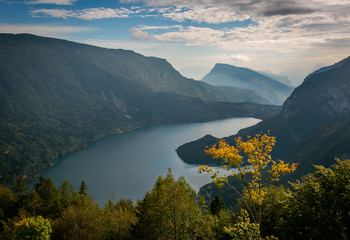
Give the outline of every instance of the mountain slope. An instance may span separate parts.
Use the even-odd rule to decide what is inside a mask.
[[[272,136],[276,137],[277,142],[272,153],[273,157],[282,159],[288,162],[298,162],[300,165],[294,176],[297,176],[299,172],[305,173],[313,170],[312,164],[322,164],[328,167],[333,164],[334,157],[347,157],[350,153],[350,146],[347,138],[349,129],[350,111],[350,57],[343,60],[339,63],[329,67],[321,69],[309,75],[301,85],[293,91],[291,95],[284,104],[280,113],[259,123],[256,125],[239,131],[237,135],[227,138],[227,142],[233,142],[234,138],[238,136],[243,137],[270,130]],[[178,151],[179,155],[188,162],[200,159],[206,160],[203,151],[204,147],[212,145],[217,139],[206,136],[196,142],[192,142],[179,147]],[[193,153],[190,158],[180,150]]]
[[[314,165],[321,165],[328,167],[335,163],[334,158],[348,159],[350,156],[350,81],[350,56],[340,62],[328,67],[319,70],[309,75],[299,87],[294,90],[290,97],[286,100],[280,113],[272,117],[262,121],[256,125],[239,131],[237,135],[226,138],[227,142],[233,143],[235,137],[240,136],[245,137],[270,130],[272,136],[276,136],[277,141],[272,153],[273,159],[281,159],[288,163],[299,163],[297,170],[280,178],[282,184],[289,186],[288,182],[293,182],[300,178],[306,174],[314,171]],[[198,140],[182,145],[177,150],[180,157],[189,163],[213,163],[203,152],[206,146],[210,146],[217,142],[217,139],[211,136],[206,136]],[[229,206],[234,206],[235,200],[240,196],[227,186],[218,190],[212,182],[202,187],[199,192],[209,200],[217,194],[221,196]],[[231,178],[230,183],[240,189],[242,187],[240,182],[235,179]]]
[[[261,96],[268,99],[274,103],[274,104],[281,105],[290,94],[292,92],[293,88],[283,84],[267,76],[262,74],[246,68],[236,67],[231,65],[225,64],[216,64],[215,67],[201,80],[213,85],[220,86],[228,86],[237,87],[245,89],[249,89],[254,91]]]
[[[191,97],[197,97],[203,100],[223,101],[234,102],[246,102],[251,100],[255,103],[269,104],[270,102],[255,94],[256,100],[254,98],[252,91],[248,91],[237,88],[225,88],[212,86],[193,80],[184,77],[177,71],[164,59],[152,57],[145,57],[132,51],[118,49],[118,50],[107,49],[56,39],[50,39],[26,34],[19,35],[1,34],[1,40],[3,45],[2,52],[3,60],[2,64],[10,63],[15,61],[25,69],[19,69],[17,70],[30,74],[39,66],[47,64],[49,59],[52,65],[56,65],[56,74],[68,71],[67,75],[75,78],[86,71],[92,78],[95,71],[104,72],[111,76],[131,82],[156,92],[172,92]],[[250,100],[244,97],[250,95]],[[72,68],[76,72],[70,72]],[[54,70],[49,67],[48,71]],[[41,54],[36,54],[39,50]]]
[[[233,117],[253,116],[263,118],[281,109],[274,106],[264,106],[246,103],[235,104],[222,101],[230,95],[230,90],[203,84],[198,84],[193,80],[184,78],[163,59],[149,58],[130,51],[105,49],[63,40],[40,37],[26,34],[0,34],[0,183],[12,183],[19,174],[31,176],[37,171],[51,164],[55,158],[82,147],[88,142],[109,134],[119,133],[143,126],[166,123],[202,121]],[[222,94],[223,99],[217,99]]]

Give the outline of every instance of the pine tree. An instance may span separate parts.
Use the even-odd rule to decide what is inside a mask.
[[[81,184],[79,190],[79,194],[82,195],[83,195],[87,196],[88,194],[87,190],[87,186],[84,180],[81,182]]]

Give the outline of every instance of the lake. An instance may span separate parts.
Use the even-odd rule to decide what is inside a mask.
[[[78,191],[81,181],[84,180],[88,187],[88,191],[95,201],[102,205],[111,198],[113,192],[116,200],[122,198],[135,200],[143,198],[146,191],[151,189],[159,175],[166,176],[169,167],[171,168],[173,175],[177,178],[182,175],[197,192],[201,186],[212,181],[208,175],[198,173],[198,166],[185,164],[177,155],[175,150],[181,145],[187,142],[195,140],[208,134],[218,137],[225,137],[236,133],[241,129],[258,123],[260,120],[252,118],[236,118],[202,123],[193,123],[164,125],[137,129],[132,131],[117,135],[109,136],[94,142],[88,144],[86,148],[57,159],[54,166],[43,170],[39,174],[52,179],[56,186],[59,186],[64,180],[68,180],[75,188]]]

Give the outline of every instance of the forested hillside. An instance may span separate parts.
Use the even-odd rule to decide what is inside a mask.
[[[116,134],[144,126],[166,123],[205,121],[233,117],[251,117],[264,118],[278,111],[280,107],[259,105],[250,103],[240,95],[241,91],[234,88],[216,87],[185,78],[178,73],[166,60],[153,57],[146,57],[131,51],[107,49],[56,39],[40,37],[27,34],[0,34],[0,182],[10,184],[21,174],[31,177],[39,170],[52,164],[55,158],[83,147],[88,142],[110,134]],[[251,93],[246,91],[242,94],[254,98]],[[258,97],[256,102],[264,101]]]

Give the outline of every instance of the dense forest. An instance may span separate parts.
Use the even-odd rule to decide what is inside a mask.
[[[254,169],[236,174],[239,179],[247,179],[247,185],[239,190],[240,198],[231,200],[238,203],[232,208],[227,208],[220,197],[216,196],[206,203],[201,195],[197,194],[182,176],[176,180],[169,169],[166,177],[159,176],[151,190],[146,192],[143,198],[135,202],[123,199],[116,201],[114,196],[101,208],[88,193],[88,187],[83,180],[78,192],[66,180],[57,188],[49,178],[40,177],[33,189],[29,190],[24,177],[19,178],[14,190],[0,184],[0,239],[7,239],[350,239],[350,160],[339,160],[331,167],[315,166],[315,172],[306,175],[300,180],[287,187],[275,185],[259,185],[265,177],[275,183],[281,174],[286,174],[295,170],[296,165],[283,164],[284,161],[274,162],[269,154],[274,144],[274,138],[267,135],[257,135],[247,141],[237,139],[236,144],[237,148],[222,143],[207,150],[214,158],[224,160],[227,166],[247,169],[243,163],[241,149]],[[226,184],[224,177],[216,175],[212,178],[218,186]],[[208,165],[200,168],[209,170]],[[245,178],[249,173],[251,177]]]

